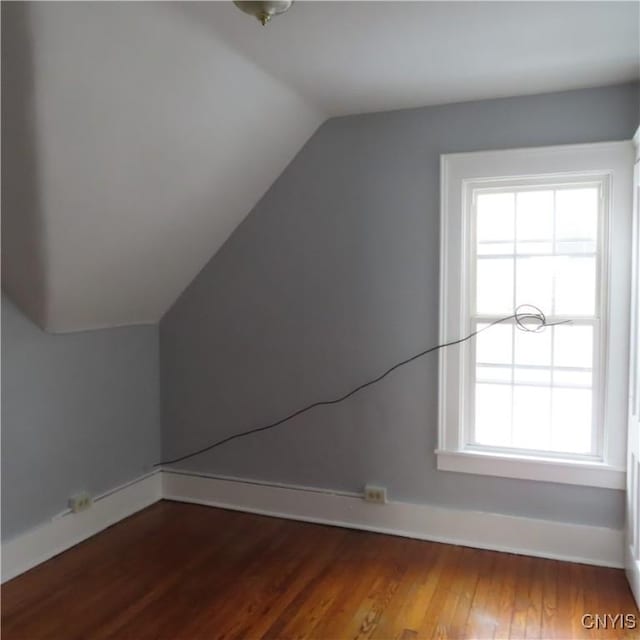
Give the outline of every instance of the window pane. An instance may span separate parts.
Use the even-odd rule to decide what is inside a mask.
[[[506,364],[511,365],[512,361],[512,337],[513,325],[509,324],[499,324],[491,327],[476,336],[475,340],[476,356],[477,363],[485,363]],[[488,325],[480,323],[477,326],[478,330],[482,329]]]
[[[595,257],[556,257],[555,261],[556,279],[555,304],[555,315],[573,315],[592,316],[595,311],[595,281],[596,261]]]
[[[550,412],[551,388],[528,386],[514,386],[513,391],[513,446],[520,448],[533,449],[548,449],[550,442]]]
[[[512,387],[508,385],[475,384],[475,442],[479,444],[498,446],[510,446],[511,434],[511,399]]]
[[[594,187],[589,188],[567,189],[560,189],[556,191],[556,238],[561,239],[595,239],[597,235],[598,189]]]
[[[592,453],[592,405],[594,377],[593,368],[595,329],[592,324],[577,324],[582,319],[594,318],[596,311],[600,191],[595,187],[560,187],[507,191],[500,193],[479,193],[476,200],[476,314],[496,318],[509,315],[517,305],[534,304],[548,316],[558,315],[574,318],[576,324],[555,326],[539,332],[521,332],[512,323],[493,326],[476,337],[473,350],[475,375],[474,441],[478,444],[573,454]]]
[[[554,369],[554,384],[572,386],[579,386],[587,388],[590,388],[592,384],[592,372],[590,371],[559,369]]]
[[[515,336],[515,363],[523,365],[551,365],[551,331],[547,329],[539,332],[527,332],[516,329]]]
[[[477,248],[477,255],[509,255],[513,254],[513,242],[498,242],[494,243],[486,242],[478,243]]]
[[[593,363],[593,327],[588,325],[560,325],[551,328],[554,333],[554,347],[553,362],[554,366],[569,367],[591,368]]]
[[[552,436],[551,449],[560,452],[586,454],[591,452],[591,437],[592,423],[591,416],[592,394],[591,390],[555,388],[552,393]]]
[[[481,364],[476,367],[476,382],[496,382],[511,383],[512,377],[512,368],[509,366],[498,366]]]
[[[517,243],[517,254],[535,254],[539,255],[550,254],[553,252],[553,243],[550,239],[549,241],[522,241]]]
[[[509,314],[513,309],[514,304],[513,297],[513,259],[507,258],[502,259],[494,258],[479,258],[477,262],[477,282],[476,305],[477,312],[481,314]]]
[[[499,193],[495,194],[477,194],[477,222],[476,233],[478,242],[491,242],[514,239],[514,193]]]
[[[551,240],[553,236],[553,191],[532,191],[530,192],[518,192],[516,199],[517,206],[516,221],[516,236],[519,243],[524,240]]]
[[[534,305],[550,314],[552,306],[553,292],[553,259],[545,257],[517,258],[516,263],[516,305],[529,304]]]
[[[556,253],[563,254],[587,254],[596,252],[596,240],[575,240],[571,241],[567,240],[560,240],[556,242]]]
[[[514,369],[514,382],[522,384],[532,384],[549,385],[551,382],[551,368],[521,367],[516,366]]]

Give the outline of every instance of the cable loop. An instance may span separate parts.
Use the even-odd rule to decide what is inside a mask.
[[[542,331],[547,325],[546,316],[537,306],[529,304],[523,304],[516,307],[514,317],[517,328],[525,332],[531,332],[536,333]],[[526,323],[533,324],[533,328],[527,325]]]

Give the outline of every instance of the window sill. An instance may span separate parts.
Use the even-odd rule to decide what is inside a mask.
[[[459,472],[473,474],[522,479],[624,490],[626,486],[626,471],[603,463],[543,458],[472,451],[455,451],[435,450],[438,470]]]

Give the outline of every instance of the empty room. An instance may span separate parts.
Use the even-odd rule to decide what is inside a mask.
[[[1,4],[2,280],[1,329],[1,631],[3,640],[227,640],[610,639],[640,637],[640,1],[222,1],[76,2],[3,0]]]

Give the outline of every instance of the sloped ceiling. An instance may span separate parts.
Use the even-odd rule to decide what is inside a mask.
[[[333,116],[583,88],[627,81],[640,76],[640,2],[601,2],[567,1],[428,2],[412,1],[363,2],[357,1],[310,2],[298,0],[287,14],[257,32],[229,3],[184,3],[180,9],[208,26],[217,36],[243,52],[285,82],[298,88],[309,100]]]
[[[267,189],[326,116],[299,95],[216,38],[208,28],[164,3],[67,3],[2,3],[3,61],[3,161],[3,286],[25,311],[48,331],[67,331],[128,324],[156,322]],[[9,162],[17,154],[20,162]]]
[[[226,2],[2,3],[3,287],[37,323],[54,332],[157,321],[248,212],[327,116],[609,84],[638,78],[638,3],[626,2],[451,2],[300,2],[265,28]]]

